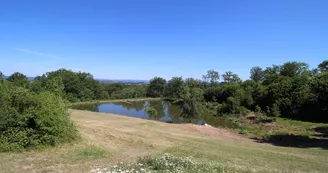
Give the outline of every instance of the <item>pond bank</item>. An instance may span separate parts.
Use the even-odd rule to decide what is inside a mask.
[[[135,98],[131,99],[121,99],[105,100],[95,100],[84,102],[79,102],[71,103],[70,106],[82,104],[90,104],[107,103],[124,102],[129,102],[146,101],[150,101],[161,100],[165,100],[162,98]]]

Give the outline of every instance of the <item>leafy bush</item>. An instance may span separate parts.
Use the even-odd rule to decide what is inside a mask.
[[[251,111],[244,107],[244,106],[240,106],[236,108],[238,109],[235,110],[235,113],[240,114],[238,115],[244,116],[248,115]]]
[[[12,84],[6,82],[4,83],[0,83],[0,145],[0,151],[18,151],[28,149],[38,148],[48,146],[53,146],[64,142],[68,142],[77,139],[77,130],[70,120],[66,102],[60,97],[48,92],[34,93],[24,88],[12,86]]]

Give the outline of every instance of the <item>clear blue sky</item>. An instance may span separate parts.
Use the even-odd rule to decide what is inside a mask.
[[[0,71],[8,75],[18,70],[29,76],[36,76],[60,68],[65,68],[89,72],[97,78],[118,79],[148,79],[158,75],[167,79],[173,76],[194,77],[199,78],[211,68],[221,73],[230,70],[238,74],[244,79],[248,79],[250,68],[254,66],[264,67],[289,61],[301,61],[309,63],[311,68],[328,58],[328,0],[322,0],[155,0],[2,0],[0,7]]]

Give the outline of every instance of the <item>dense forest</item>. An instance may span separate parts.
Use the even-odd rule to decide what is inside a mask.
[[[299,120],[318,122],[328,122],[328,61],[323,61],[316,69],[309,69],[308,64],[300,62],[288,62],[281,65],[275,65],[266,68],[254,67],[250,70],[250,79],[243,81],[235,73],[228,71],[221,75],[213,70],[209,70],[201,79],[174,77],[168,81],[160,77],[156,77],[150,80],[149,84],[136,84],[102,83],[94,79],[91,74],[83,72],[75,72],[65,69],[61,69],[38,76],[33,81],[29,81],[25,75],[18,72],[14,73],[6,79],[0,71],[0,150],[16,150],[30,148],[36,148],[74,140],[78,138],[75,127],[69,119],[68,102],[81,102],[95,100],[121,99],[151,97],[162,97],[181,105],[183,111],[181,117],[193,117],[204,113],[220,116],[228,114],[237,115],[245,115],[251,111],[258,112],[268,117],[282,117]]]

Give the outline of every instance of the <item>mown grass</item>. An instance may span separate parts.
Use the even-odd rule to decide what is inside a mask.
[[[277,117],[274,122],[266,123],[259,123],[255,124],[247,122],[245,116],[240,117],[234,116],[226,116],[226,118],[238,124],[240,124],[233,130],[241,134],[246,135],[253,138],[262,139],[270,138],[270,136],[279,135],[286,135],[303,136],[309,138],[325,138],[325,132],[321,132],[317,129],[328,129],[328,124],[320,123],[306,122]]]
[[[328,150],[318,147],[296,148],[298,147],[280,147],[269,144],[261,144],[225,129],[218,129],[209,127],[186,124],[181,125],[175,124],[170,124],[147,120],[117,115],[93,112],[74,110],[70,110],[72,119],[76,124],[83,139],[80,143],[39,151],[19,153],[0,153],[0,166],[2,172],[70,172],[74,173],[87,172],[99,168],[109,168],[121,162],[125,165],[136,162],[139,157],[143,158],[150,155],[151,160],[161,157],[164,153],[168,153],[175,157],[181,157],[186,158],[192,156],[196,164],[193,169],[202,170],[209,163],[220,166],[213,168],[213,170],[223,168],[228,172],[238,172],[233,169],[238,168],[239,172],[251,171],[264,172],[327,172],[328,166],[326,163],[328,156]],[[295,125],[295,121],[287,124]],[[154,163],[147,166],[152,167]]]

